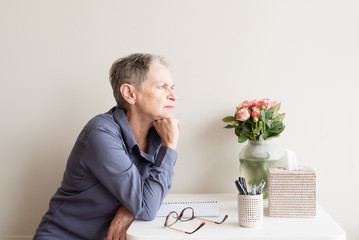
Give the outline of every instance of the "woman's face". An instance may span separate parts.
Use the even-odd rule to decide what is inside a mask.
[[[137,111],[140,111],[144,118],[147,118],[151,121],[168,118],[174,117],[174,103],[177,98],[173,90],[174,86],[170,71],[163,65],[158,63],[155,63],[151,65],[148,76],[148,78],[144,81],[142,90],[136,92],[136,102],[135,107]]]

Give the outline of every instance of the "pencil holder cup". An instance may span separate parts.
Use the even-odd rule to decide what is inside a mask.
[[[238,217],[239,225],[243,227],[256,227],[262,225],[263,221],[263,196],[262,194],[254,195],[244,195],[238,194]]]

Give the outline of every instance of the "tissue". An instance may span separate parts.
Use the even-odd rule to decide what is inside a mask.
[[[297,161],[296,154],[295,152],[288,149],[286,149],[284,154],[280,160],[280,164],[282,168],[283,167],[287,170],[298,170],[298,165]]]

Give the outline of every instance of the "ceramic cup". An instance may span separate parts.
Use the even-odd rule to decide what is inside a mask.
[[[238,194],[238,217],[239,225],[243,227],[256,227],[262,225],[263,221],[263,196],[262,194],[254,195],[242,195]]]

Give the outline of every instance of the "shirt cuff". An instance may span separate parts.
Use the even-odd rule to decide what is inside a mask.
[[[170,170],[174,166],[177,159],[177,153],[176,151],[172,149],[167,147],[161,146],[157,155],[157,157],[155,161],[155,166],[169,168]]]

